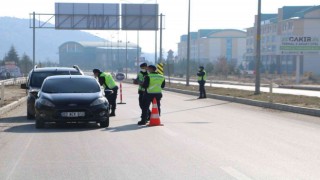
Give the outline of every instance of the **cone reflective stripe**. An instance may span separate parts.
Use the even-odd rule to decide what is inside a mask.
[[[157,126],[162,125],[160,119],[159,112],[156,99],[154,97],[152,105],[152,110],[150,118],[149,126]]]

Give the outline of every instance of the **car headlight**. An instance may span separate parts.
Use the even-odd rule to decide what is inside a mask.
[[[51,102],[49,100],[43,99],[39,99],[38,101],[41,105],[51,107],[55,107],[55,105]]]
[[[99,98],[97,99],[90,104],[90,106],[94,106],[99,105],[106,103],[106,99],[104,98]]]

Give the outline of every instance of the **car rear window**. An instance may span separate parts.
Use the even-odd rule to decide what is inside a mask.
[[[81,75],[81,73],[77,71],[54,71],[52,72],[33,72],[30,81],[30,86],[33,87],[39,88],[41,87],[43,82],[47,77],[57,75]]]
[[[95,79],[81,78],[73,78],[69,77],[71,78],[51,79],[46,80],[42,87],[42,91],[46,93],[93,93],[100,92],[100,87]]]

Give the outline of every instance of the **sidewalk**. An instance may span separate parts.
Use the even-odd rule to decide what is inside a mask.
[[[320,91],[320,85],[279,85],[279,88],[295,89],[307,90]]]

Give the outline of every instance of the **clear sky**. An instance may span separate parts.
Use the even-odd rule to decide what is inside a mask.
[[[54,0],[9,0],[0,2],[0,16],[7,16],[23,18],[29,18],[29,13],[34,11],[37,13],[54,13],[54,2],[61,2],[94,3],[159,3],[160,13],[165,14],[163,37],[163,47],[164,51],[168,51],[170,49],[177,51],[177,44],[179,41],[180,36],[187,33],[187,24],[188,0],[103,0],[76,0],[78,1],[62,0],[58,1]],[[254,15],[257,14],[257,0],[191,0],[191,31],[208,28],[213,29],[221,29],[232,28],[242,30],[253,25]],[[320,0],[262,0],[262,13],[277,13],[278,8],[285,6],[298,6],[303,5],[307,6],[314,5],[320,5]],[[141,31],[140,34],[140,45],[145,52],[154,52],[154,40],[155,32]],[[120,40],[125,41],[125,31],[116,32],[114,31],[89,31],[95,35],[109,40],[113,37],[114,41]],[[137,33],[131,31],[126,33],[128,34],[128,41],[135,43],[137,42]]]

